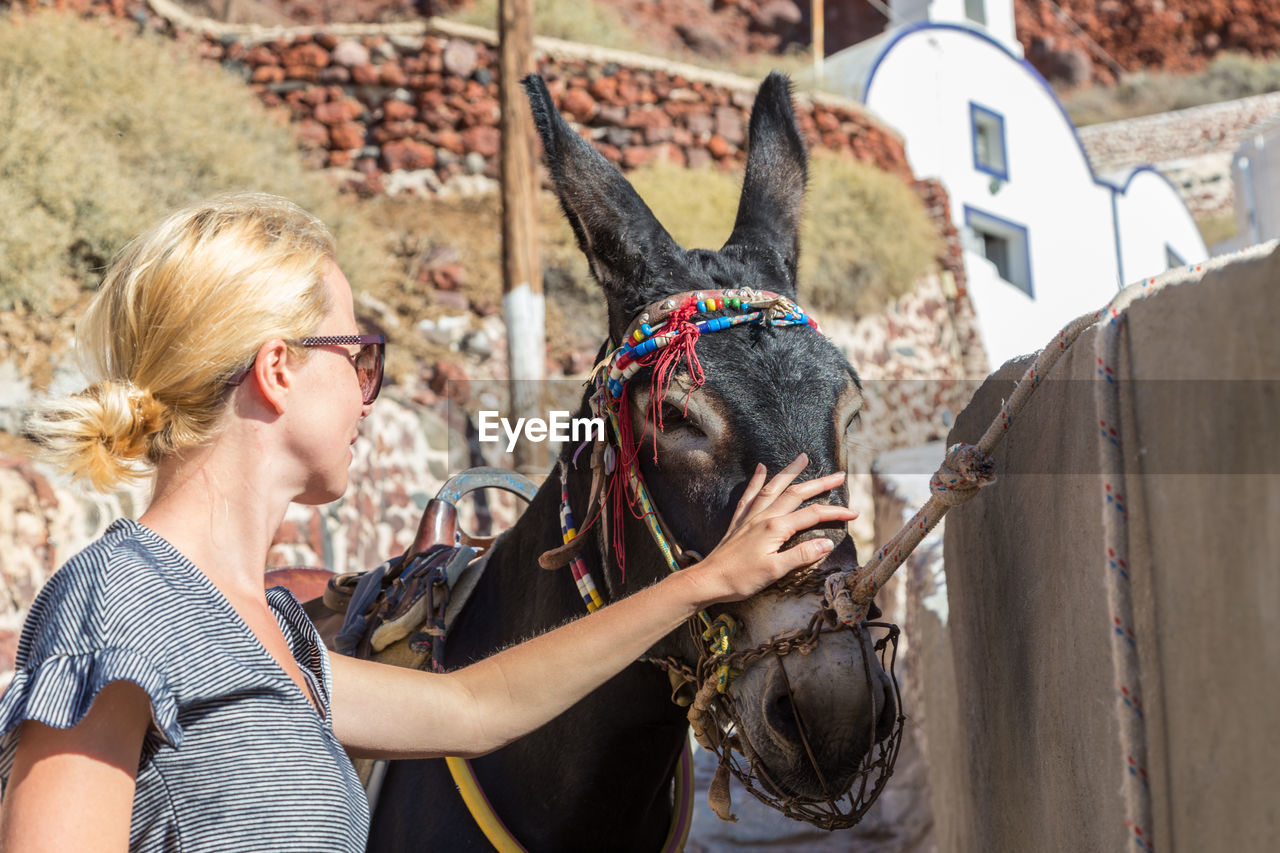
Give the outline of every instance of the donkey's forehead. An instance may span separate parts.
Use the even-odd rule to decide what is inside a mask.
[[[696,347],[705,378],[705,390],[721,401],[723,409],[751,419],[760,418],[776,420],[784,413],[825,424],[836,409],[849,409],[850,415],[860,409],[861,395],[856,374],[843,355],[834,345],[807,326],[768,328],[747,326],[702,336]]]

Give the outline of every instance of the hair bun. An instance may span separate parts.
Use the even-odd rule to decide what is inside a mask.
[[[123,481],[136,480],[142,473],[139,464],[146,461],[154,436],[168,426],[170,419],[169,409],[147,389],[142,389],[126,381],[107,380],[95,383],[77,395],[50,403],[33,417],[29,429],[45,446],[56,462],[76,479],[88,479],[99,491],[107,491]]]

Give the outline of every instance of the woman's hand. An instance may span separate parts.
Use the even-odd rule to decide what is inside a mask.
[[[846,507],[827,504],[813,504],[797,509],[805,501],[841,485],[847,475],[838,472],[816,479],[793,484],[793,480],[808,465],[808,457],[803,453],[766,484],[766,467],[758,465],[732,517],[726,534],[713,551],[701,562],[685,570],[695,582],[706,604],[746,598],[792,571],[819,561],[834,548],[832,541],[826,537],[810,538],[782,552],[778,549],[796,534],[820,524],[850,521],[858,515]]]

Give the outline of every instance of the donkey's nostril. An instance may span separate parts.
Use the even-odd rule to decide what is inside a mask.
[[[778,693],[766,706],[766,720],[773,734],[784,740],[792,740],[800,734],[794,706],[790,697],[786,692]]]
[[[883,740],[892,733],[896,725],[898,710],[894,694],[887,676],[881,675],[880,700],[877,705],[879,713],[876,725],[875,738],[877,742]]]

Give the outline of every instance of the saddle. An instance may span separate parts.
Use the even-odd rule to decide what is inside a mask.
[[[342,654],[415,669],[443,671],[446,635],[481,578],[498,539],[472,537],[458,528],[456,505],[461,496],[478,489],[497,488],[511,491],[529,501],[536,494],[537,485],[519,473],[495,468],[472,468],[448,480],[427,506],[412,544],[403,555],[390,559],[372,570],[331,576],[322,594],[304,606],[328,648]],[[375,807],[387,764],[385,760],[357,759],[353,761],[366,790],[371,808]]]

